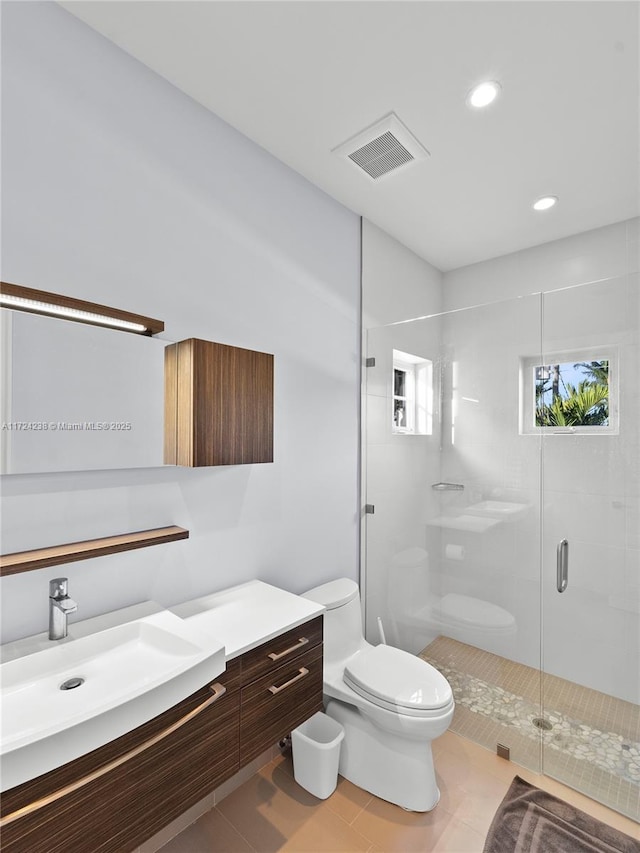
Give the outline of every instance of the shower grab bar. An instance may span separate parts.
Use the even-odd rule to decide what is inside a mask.
[[[557,546],[557,592],[562,593],[567,589],[568,581],[568,566],[569,544],[567,539],[563,539]]]
[[[440,482],[430,485],[433,490],[443,491],[447,490],[456,491],[463,491],[465,487],[463,484],[454,483],[446,482]]]

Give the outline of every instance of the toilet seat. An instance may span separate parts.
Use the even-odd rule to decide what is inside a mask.
[[[343,673],[343,680],[353,691],[377,706],[407,716],[428,718],[442,715],[442,711],[454,703],[450,684],[435,668],[421,659],[393,646],[380,645],[363,650],[348,662]]]

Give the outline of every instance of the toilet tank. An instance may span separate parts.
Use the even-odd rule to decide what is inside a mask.
[[[350,657],[360,648],[363,636],[362,627],[362,619],[358,586],[352,579],[341,578],[314,588],[304,593],[303,597],[322,605],[326,608],[324,615],[324,647],[323,651],[325,663],[332,663]]]

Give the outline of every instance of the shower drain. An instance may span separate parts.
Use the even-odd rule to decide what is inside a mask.
[[[76,688],[80,686],[84,683],[85,679],[81,677],[73,677],[68,679],[60,685],[59,690],[71,690]]]
[[[532,724],[537,728],[543,731],[548,731],[552,730],[553,726],[548,720],[542,717],[534,717],[532,720]]]

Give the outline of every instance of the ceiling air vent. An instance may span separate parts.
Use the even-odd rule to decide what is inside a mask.
[[[376,180],[400,168],[428,157],[429,153],[393,112],[332,150],[332,152],[344,157],[364,171],[372,180]]]

